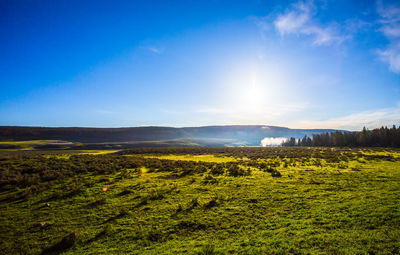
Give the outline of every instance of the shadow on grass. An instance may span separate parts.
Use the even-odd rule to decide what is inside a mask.
[[[52,254],[60,254],[66,250],[72,247],[75,243],[77,236],[78,235],[74,232],[66,236],[60,241],[49,247],[43,250],[41,254],[43,255]]]

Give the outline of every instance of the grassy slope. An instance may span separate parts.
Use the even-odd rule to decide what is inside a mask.
[[[198,174],[175,179],[167,177],[169,173],[128,170],[116,174],[100,175],[87,174],[66,180],[46,191],[32,197],[28,200],[2,201],[0,205],[0,244],[5,255],[18,253],[39,254],[45,248],[50,246],[69,233],[75,232],[79,235],[75,245],[64,254],[160,254],[199,253],[213,250],[218,253],[271,254],[297,253],[302,254],[382,254],[399,253],[400,241],[400,170],[399,161],[351,161],[344,167],[323,164],[321,168],[309,163],[313,159],[308,159],[304,163],[296,162],[296,166],[278,167],[283,176],[275,179],[268,173],[253,168],[251,176],[243,177],[216,176],[217,184],[204,184],[204,175]],[[47,222],[47,226],[42,229],[34,225],[40,222]],[[212,160],[216,157],[204,156],[203,160]],[[0,201],[9,194],[2,193]],[[101,191],[104,186],[110,189],[105,192]]]
[[[153,147],[180,147],[213,146],[224,146],[224,144],[230,144],[231,141],[220,139],[171,139],[169,140],[139,141],[123,142],[115,142],[93,143],[70,142],[58,140],[41,140],[19,141],[0,141],[0,152],[14,151],[23,150],[21,151],[35,150],[39,151],[48,150],[117,150],[130,148]]]

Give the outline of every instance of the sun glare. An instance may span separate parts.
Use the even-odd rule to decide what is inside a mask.
[[[255,110],[254,108],[260,107],[262,103],[262,100],[264,92],[263,92],[262,88],[258,82],[256,73],[253,73],[246,86],[243,86],[243,94],[241,95],[242,99],[242,107],[246,109]]]

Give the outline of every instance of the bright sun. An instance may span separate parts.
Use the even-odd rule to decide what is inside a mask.
[[[246,107],[251,108],[260,106],[260,105],[262,101],[263,94],[259,84],[258,83],[256,74],[253,74],[249,83],[245,88],[243,92],[243,103],[244,107]]]

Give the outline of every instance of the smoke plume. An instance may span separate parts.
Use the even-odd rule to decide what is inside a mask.
[[[261,141],[261,146],[265,147],[270,146],[280,146],[282,143],[283,142],[288,140],[288,138],[282,137],[266,137],[262,140]]]

